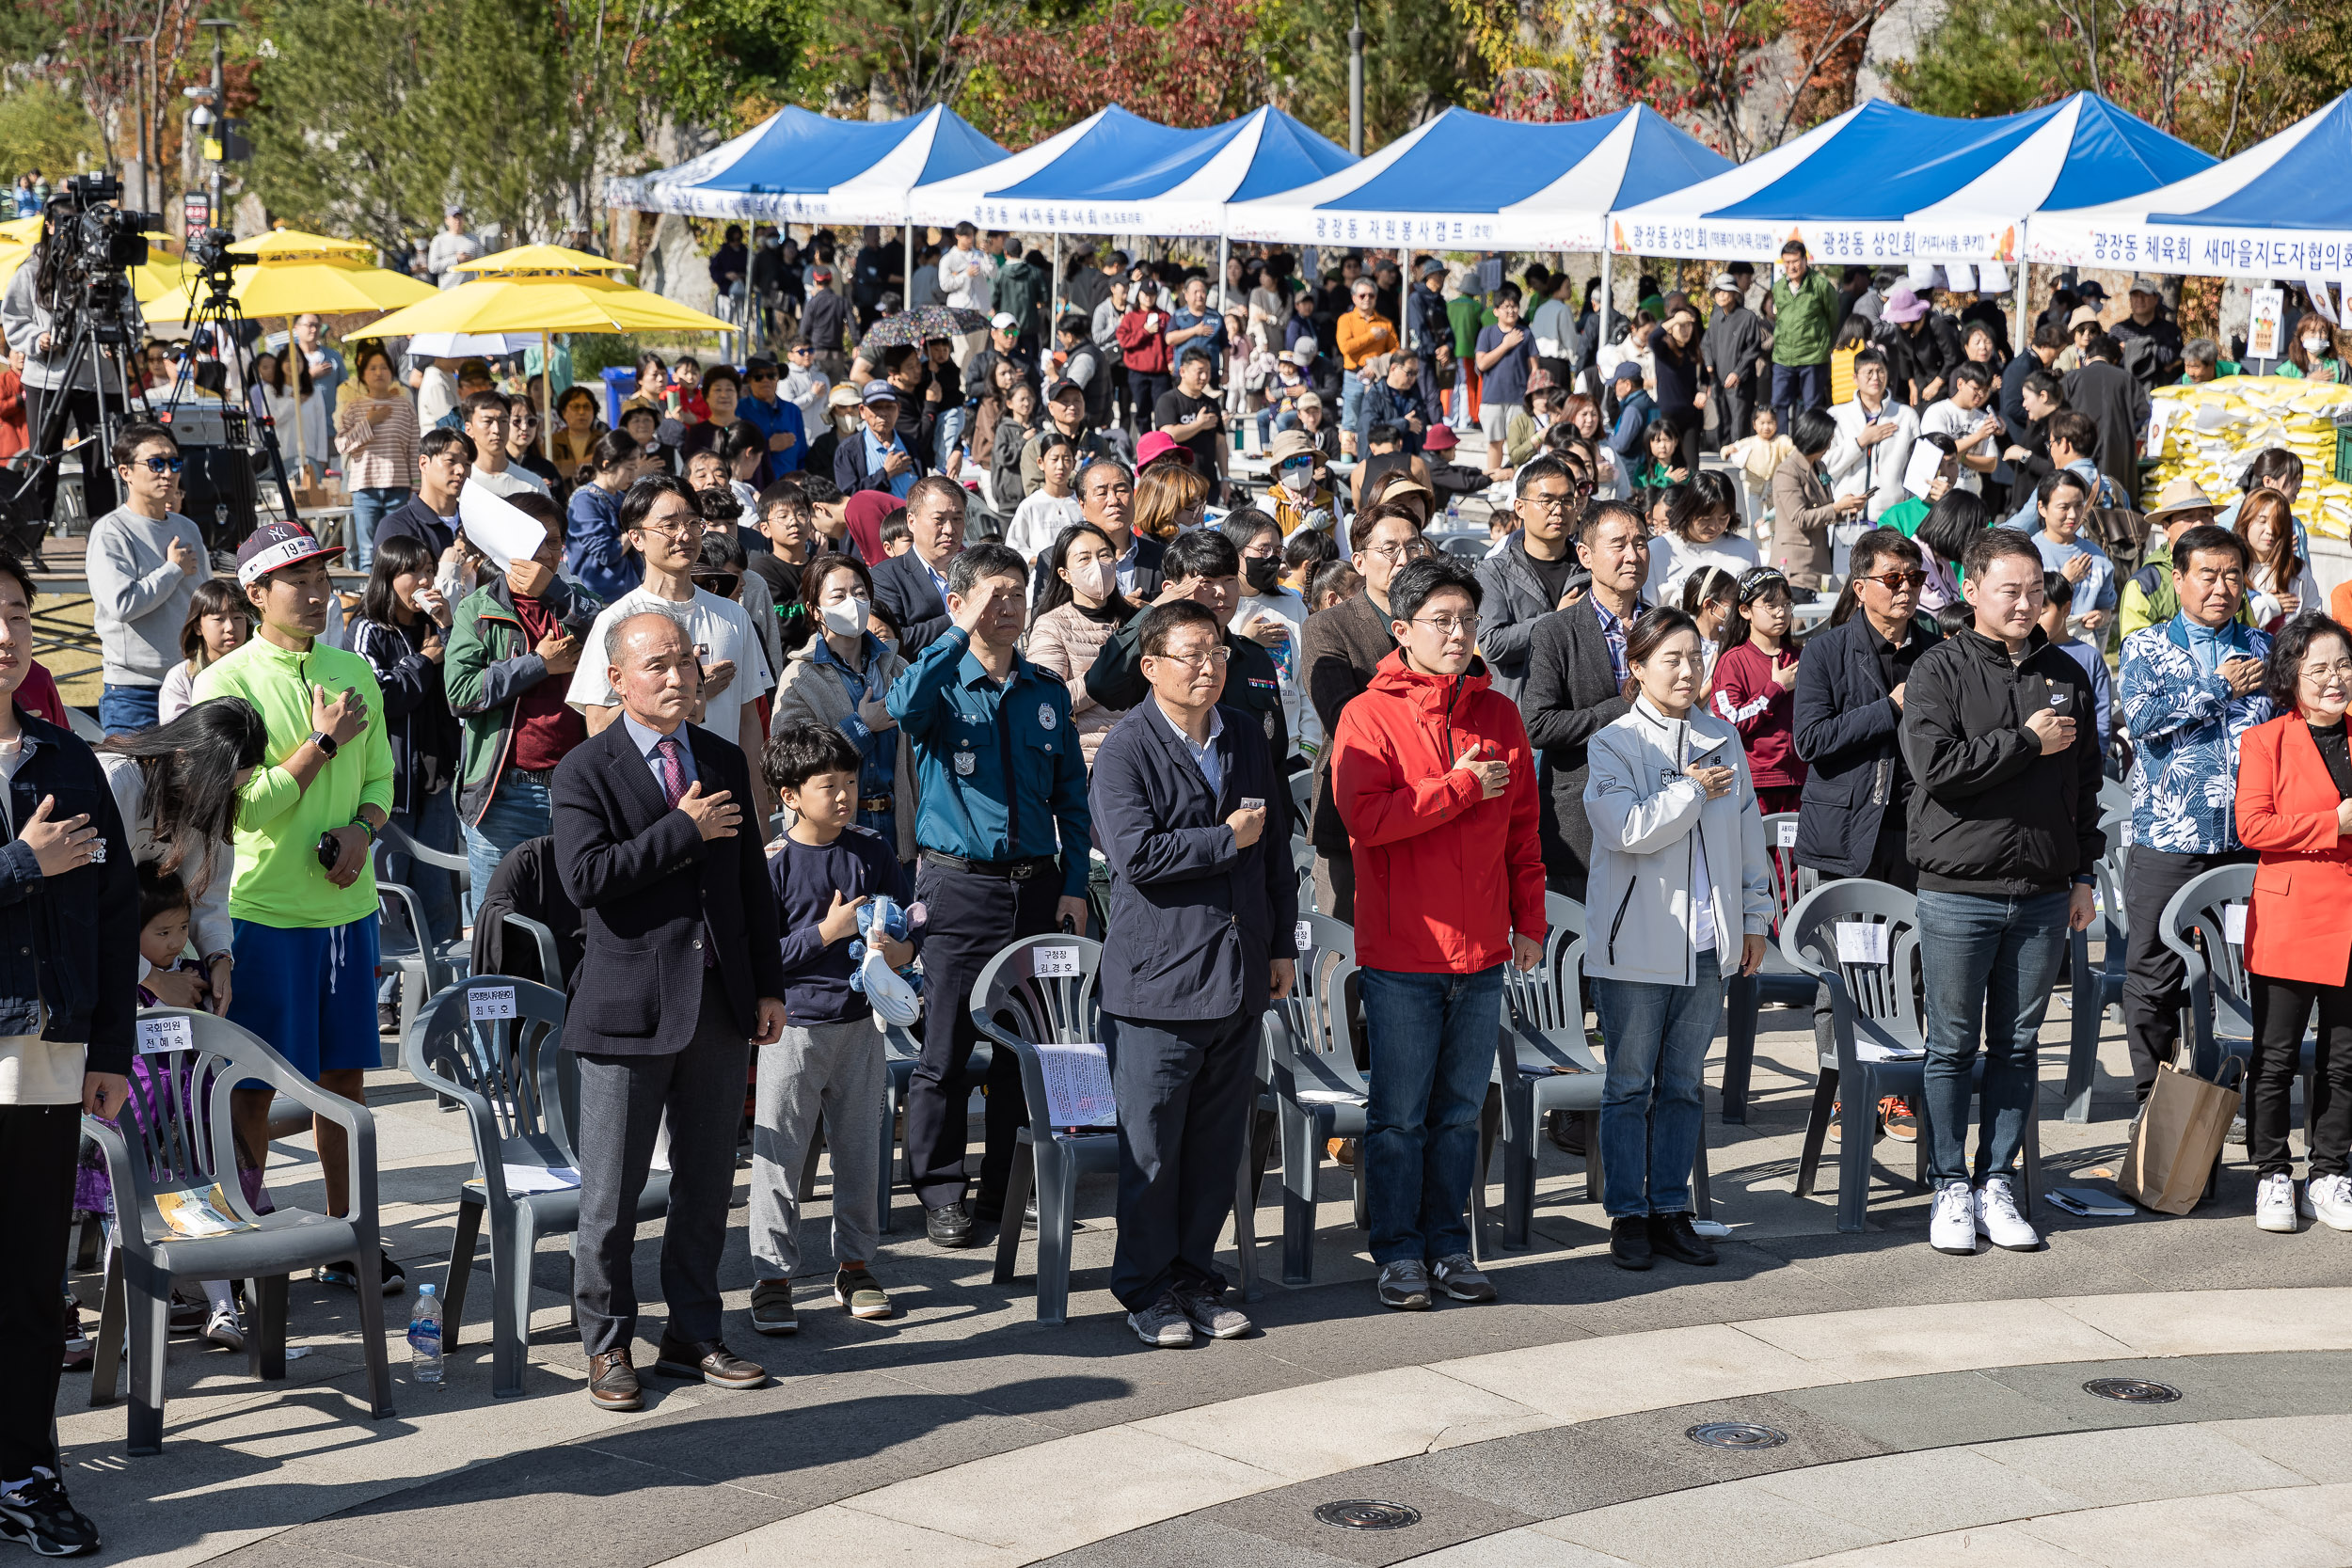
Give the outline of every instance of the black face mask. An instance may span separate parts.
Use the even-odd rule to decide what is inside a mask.
[[[1281,565],[1280,557],[1245,557],[1242,563],[1246,581],[1253,594],[1263,595],[1270,593],[1278,583]]]

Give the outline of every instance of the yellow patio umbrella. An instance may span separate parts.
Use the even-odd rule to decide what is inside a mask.
[[[144,310],[150,303],[172,293],[181,284],[186,268],[183,259],[159,247],[171,237],[159,232],[147,231],[151,248],[150,261],[128,271],[134,293]],[[39,216],[0,224],[0,285],[4,285],[24,262],[30,260],[39,243]],[[30,225],[27,238],[17,238]]]
[[[432,332],[506,333],[538,332],[542,338],[542,384],[549,417],[542,420],[544,449],[551,452],[553,420],[548,336],[556,332],[625,334],[644,331],[723,333],[734,330],[727,323],[607,275],[635,269],[604,258],[552,245],[528,245],[458,265],[475,276],[471,280],[391,314],[347,337],[389,338]]]

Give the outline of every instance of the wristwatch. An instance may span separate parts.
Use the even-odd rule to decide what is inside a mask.
[[[309,737],[309,742],[320,751],[331,761],[338,753],[338,744],[326,731],[313,731]]]

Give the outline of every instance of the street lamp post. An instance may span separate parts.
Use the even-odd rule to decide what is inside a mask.
[[[211,81],[213,121],[217,128],[215,138],[225,138],[224,31],[238,24],[234,19],[201,19],[197,25],[212,30],[212,47],[213,60]],[[222,205],[224,176],[224,158],[214,158],[210,176],[208,206],[212,222],[217,227],[223,224]]]
[[[1351,155],[1361,157],[1363,150],[1364,113],[1364,55],[1365,35],[1361,23],[1361,0],[1354,0],[1353,24],[1348,35],[1349,55],[1349,128]]]

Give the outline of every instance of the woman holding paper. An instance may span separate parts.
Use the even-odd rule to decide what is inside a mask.
[[[2261,1229],[2292,1233],[2297,1221],[2290,1144],[2291,1094],[2306,1024],[2316,1004],[2315,1094],[2307,1109],[2307,1210],[2334,1229],[2352,1230],[2352,1182],[2346,1179],[2347,1144],[2352,1142],[2352,746],[2348,743],[2344,714],[2352,702],[2352,633],[2324,615],[2304,614],[2288,623],[2271,648],[2265,679],[2278,717],[2248,732],[2241,741],[2234,812],[2240,842],[2261,853],[2246,920],[2245,953],[2252,1003],[2252,1057],[2247,1073],[2248,1152],[2259,1168],[2255,1217]]]
[[[1731,973],[1754,974],[1763,961],[1773,906],[1769,862],[1756,793],[1736,729],[1702,707],[1703,658],[1697,626],[1683,611],[1658,609],[1640,617],[1629,636],[1625,654],[1640,693],[1630,710],[1593,737],[1584,801],[1593,832],[1585,974],[1591,979],[1609,1060],[1599,1128],[1604,1209],[1610,1218],[1612,1256],[1621,1268],[1647,1269],[1656,1252],[1688,1264],[1708,1266],[1717,1260],[1711,1242],[1696,1231],[1691,1211],[1691,1171],[1702,1137],[1702,1071]]]

